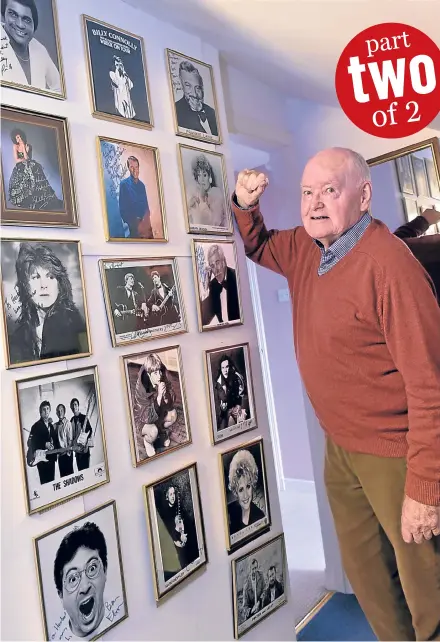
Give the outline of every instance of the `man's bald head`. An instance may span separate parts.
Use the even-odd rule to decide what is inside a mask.
[[[301,213],[304,226],[308,234],[314,238],[320,240],[323,244],[327,248],[346,231],[355,224],[368,209],[371,201],[371,175],[368,165],[363,157],[358,153],[346,148],[335,147],[321,151],[308,161],[304,170],[302,181],[302,196]]]

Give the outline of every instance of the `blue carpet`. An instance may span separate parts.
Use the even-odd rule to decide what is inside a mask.
[[[299,632],[297,637],[298,641],[311,641],[315,642],[322,641],[351,641],[349,642],[360,641],[364,642],[377,640],[368,623],[354,595],[348,595],[340,593],[336,593],[318,612],[306,626]]]

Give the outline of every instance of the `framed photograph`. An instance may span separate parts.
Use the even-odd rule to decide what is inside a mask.
[[[48,509],[109,482],[109,477],[99,391],[97,368],[93,367],[67,371],[56,374],[19,380],[15,382],[17,398],[21,449],[26,492],[26,503],[28,515]]]
[[[216,144],[222,144],[213,71],[212,66],[208,64],[167,48],[166,54],[171,92],[174,108],[175,133],[181,136]]]
[[[411,155],[417,193],[419,197],[429,197],[428,179],[427,178],[426,169],[424,160],[425,159],[414,155]]]
[[[104,119],[122,122],[126,124],[151,129],[153,125],[143,39],[135,35],[83,14],[83,23],[89,74],[89,83],[92,100],[93,116]]]
[[[1,85],[61,99],[66,98],[55,0],[34,0],[30,2],[22,0],[3,0],[1,11]]]
[[[173,258],[156,258],[152,259],[130,258],[103,259],[99,261],[109,328],[113,347],[187,332],[186,320],[178,272],[177,260]]]
[[[173,589],[195,572],[205,566],[208,561],[197,471],[197,465],[194,463],[151,484],[144,486],[148,530],[156,600],[158,602]]]
[[[396,169],[398,177],[401,192],[405,194],[413,195],[415,194],[414,181],[413,177],[411,164],[409,155],[401,155],[403,156],[398,156],[395,160]]]
[[[110,501],[89,512],[35,538],[34,543],[40,596],[45,636],[44,640],[96,640],[128,617],[127,603],[116,507],[115,501]]]
[[[243,324],[243,318],[236,246],[235,241],[229,240],[192,240],[192,250],[194,274],[196,290],[199,332],[218,329],[224,327]]]
[[[425,158],[424,160],[428,179],[430,196],[435,199],[440,199],[440,168],[437,168],[437,172],[433,159]]]
[[[223,155],[216,152],[209,152],[205,150],[180,144],[178,147],[180,164],[183,199],[187,232],[197,234],[199,233],[233,235],[233,229],[226,175]]]
[[[264,453],[263,438],[258,439],[242,444],[219,454],[219,460],[223,494],[227,551],[231,553],[268,531],[271,525],[271,520]]]
[[[100,173],[104,212],[106,241],[119,241],[165,242],[168,241],[165,217],[165,210],[158,148],[106,138],[98,137],[98,155],[100,162]]]
[[[80,241],[4,238],[0,241],[1,255],[2,298],[6,347],[7,368],[14,368],[56,361],[90,356],[92,351],[89,330],[85,290],[80,245]]]
[[[252,628],[287,602],[286,588],[287,578],[284,534],[280,534],[259,547],[232,561],[233,607],[234,637],[239,639]]]
[[[213,445],[255,428],[257,424],[249,349],[249,343],[244,343],[205,351],[206,377],[210,410],[211,424],[211,440]]]
[[[10,225],[68,227],[78,227],[74,185],[67,120],[63,117],[51,116],[31,111],[3,106],[1,113],[1,164],[2,168],[1,211],[1,223]],[[14,5],[22,6],[15,0]]]
[[[174,451],[192,442],[186,399],[181,351],[179,345],[121,357],[126,387],[128,409],[130,421],[129,431],[133,462],[136,467],[160,456]]]
[[[420,213],[418,209],[417,202],[416,200],[404,197],[403,200],[404,212],[406,220],[409,222],[416,218]]]

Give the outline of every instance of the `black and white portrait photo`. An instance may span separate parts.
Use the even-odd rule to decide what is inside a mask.
[[[132,447],[133,465],[138,466],[160,455],[168,453],[191,443],[191,438],[185,394],[182,360],[179,345],[122,357],[130,418],[130,440]]]
[[[55,0],[1,0],[1,84],[7,86],[42,94],[58,98],[66,98],[65,92],[56,11]]]
[[[3,303],[7,349],[8,367],[18,367],[59,360],[89,356],[91,351],[87,320],[87,311],[81,260],[80,245],[78,241],[61,241],[10,239],[3,238],[1,242],[1,260]]]
[[[186,324],[177,268],[177,261],[173,259],[101,259],[100,264],[108,321],[113,346],[121,345],[186,332]]]
[[[187,226],[187,232],[192,233],[233,234],[233,230],[223,155],[216,152],[208,152],[201,149],[180,144],[179,149],[182,183]]]
[[[256,417],[249,350],[249,344],[243,344],[205,351],[212,431],[212,443],[215,444],[256,427]]]
[[[141,127],[152,128],[152,123],[143,39],[130,33],[84,15],[83,17],[84,30],[89,70],[89,78],[93,103],[93,116],[100,118],[114,120]]]
[[[126,595],[115,502],[111,501],[34,539],[41,605],[45,635],[44,640],[95,640],[125,619],[128,615]]]
[[[260,438],[219,454],[221,465],[222,481],[224,492],[223,496],[225,512],[227,549],[231,552],[259,536],[269,529],[271,522],[264,454],[263,439]]]
[[[74,370],[57,374],[20,380],[16,382],[24,476],[26,483],[26,501],[28,513],[31,514],[53,506],[91,490],[109,481],[105,444],[96,367]]]
[[[187,137],[217,144],[221,144],[221,137],[213,72],[212,66],[208,64],[167,48],[166,53],[168,64],[168,69],[174,107],[176,134]]]
[[[199,331],[212,330],[226,326],[239,325],[243,323],[240,295],[240,288],[238,272],[238,265],[235,242],[218,240],[214,242],[206,240],[196,241],[192,239],[192,244],[195,282],[196,281],[199,327]]]
[[[268,542],[237,559],[232,561],[233,603],[234,621],[234,635],[237,640],[253,627],[287,602],[286,587],[287,577],[286,572],[284,534],[280,534]]]
[[[147,519],[151,543],[151,551],[156,599],[158,601],[173,588],[207,563],[207,554],[196,463],[144,487],[147,511]]]

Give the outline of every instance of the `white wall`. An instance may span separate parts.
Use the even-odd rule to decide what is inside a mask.
[[[177,139],[174,134],[164,49],[170,47],[213,64],[216,79],[224,144],[219,150],[225,152],[231,186],[233,178],[217,51],[206,43],[115,0],[57,0],[68,101],[61,101],[8,89],[3,90],[3,103],[69,117],[80,222],[79,230],[7,228],[8,235],[15,237],[81,239],[84,257],[85,277],[93,351],[93,357],[2,372],[2,577],[8,581],[2,592],[2,640],[41,640],[43,634],[33,554],[32,538],[113,498],[117,504],[127,594],[129,618],[103,637],[108,640],[229,640],[233,639],[230,560],[225,550],[221,492],[217,458],[219,450],[210,445],[203,370],[203,350],[246,340],[250,341],[259,429],[246,435],[245,439],[263,435],[265,440],[273,525],[270,535],[261,538],[259,544],[282,529],[257,342],[244,256],[238,243],[245,326],[202,334],[197,333],[195,296],[190,254],[190,237],[185,234],[176,151]],[[97,264],[98,258],[104,256],[161,256],[165,254],[178,257],[189,328],[188,334],[138,345],[139,351],[177,343],[181,344],[193,441],[192,445],[137,469],[132,469],[119,357],[137,350],[131,346],[111,348]],[[40,515],[26,516],[21,477],[17,421],[12,401],[13,381],[19,378],[67,370],[98,364],[111,482],[99,489]],[[209,559],[206,571],[183,586],[157,609],[154,599],[143,498],[141,486],[194,461],[198,463]],[[166,245],[109,244],[104,241],[95,139],[97,134],[157,146],[160,151],[170,242]],[[82,12],[144,37],[155,128],[150,132],[91,118],[80,16]],[[294,640],[294,619],[292,607],[288,604],[245,636],[250,640]],[[245,440],[238,437],[228,443],[228,447]]]

